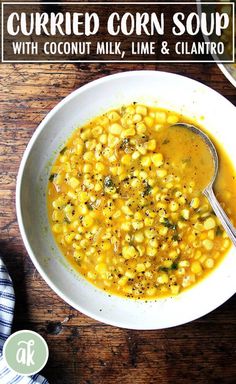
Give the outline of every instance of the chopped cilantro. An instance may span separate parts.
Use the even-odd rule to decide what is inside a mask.
[[[171,223],[168,219],[169,218],[164,218],[164,222],[162,223],[165,227],[175,230],[176,228],[176,224]]]
[[[67,149],[66,145],[60,152],[60,154],[64,154],[64,153]]]
[[[221,226],[217,226],[216,231],[216,236],[222,236],[223,232],[223,230],[219,227]]]
[[[58,174],[56,173],[52,173],[49,178],[50,183],[51,182],[56,178]]]
[[[171,141],[169,139],[165,139],[162,143],[164,145],[169,143]]]

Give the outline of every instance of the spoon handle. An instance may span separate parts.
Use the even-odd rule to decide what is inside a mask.
[[[205,189],[204,194],[208,199],[215,213],[220,220],[227,234],[235,246],[236,246],[236,230],[232,224],[230,220],[221,206],[216,197],[212,188],[213,187],[207,187],[209,188]]]

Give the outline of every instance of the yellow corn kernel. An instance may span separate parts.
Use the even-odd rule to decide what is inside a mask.
[[[154,139],[150,140],[147,142],[147,149],[151,151],[154,151],[156,148],[156,140]]]
[[[180,286],[176,284],[177,285],[172,285],[170,286],[171,292],[173,295],[177,295],[179,293],[180,287]]]
[[[101,135],[103,131],[103,127],[101,126],[96,126],[92,129],[92,133],[95,138],[96,138],[100,135]]]
[[[128,277],[127,276],[123,276],[118,280],[118,284],[121,286],[125,286],[128,280]]]
[[[131,163],[132,158],[130,154],[126,154],[124,155],[123,155],[121,159],[121,163],[125,165],[130,165]]]
[[[213,247],[213,242],[209,239],[205,239],[205,241],[204,239],[202,243],[204,247],[206,250],[211,250]]]
[[[100,263],[96,265],[95,270],[99,273],[105,273],[107,271],[107,267],[105,263]]]
[[[126,231],[124,232],[129,232],[131,228],[131,223],[129,222],[123,222],[121,225],[121,230]]]
[[[136,108],[136,113],[141,115],[146,116],[147,114],[147,108],[145,106],[141,105],[137,105]]]
[[[145,252],[145,247],[142,245],[137,245],[137,247],[136,247],[138,251],[140,256],[143,256]]]
[[[225,248],[229,248],[227,247],[231,244],[230,243],[229,239],[225,239],[227,240],[224,240],[223,247]]]
[[[163,267],[167,268],[171,268],[171,267],[173,263],[173,261],[171,260],[164,260],[162,263]]]
[[[196,274],[200,274],[202,271],[202,267],[199,261],[194,261],[193,263],[192,261],[191,267],[191,271]]]
[[[204,224],[204,229],[207,230],[209,230],[215,228],[216,224],[215,220],[211,217],[210,217],[205,220],[203,226]]]
[[[146,148],[143,144],[139,144],[137,147],[138,151],[143,155],[145,155],[147,153],[147,149]]]
[[[92,217],[88,215],[84,217],[82,223],[85,228],[91,227],[93,225],[93,221],[94,222]]]
[[[174,201],[171,201],[170,204],[170,209],[172,212],[176,212],[178,210],[179,206],[179,204]]]
[[[70,233],[65,236],[65,240],[67,244],[71,244],[73,240],[75,237],[75,233],[72,232]]]
[[[205,262],[204,264],[206,268],[210,269],[213,268],[214,264],[215,264],[214,259],[210,258],[208,258]]]
[[[83,257],[82,253],[78,251],[74,251],[73,256],[76,260],[81,260]]]
[[[122,132],[121,137],[123,138],[127,137],[131,137],[135,135],[136,133],[135,129],[133,127],[128,129],[127,129]]]
[[[149,244],[151,247],[158,248],[158,242],[156,238],[155,239],[151,239],[149,240]]]
[[[133,117],[133,123],[138,123],[142,120],[142,116],[139,114],[135,114]]]
[[[171,250],[173,251],[170,251],[168,255],[171,259],[175,259],[178,255],[177,251],[175,250]]]
[[[156,294],[157,290],[154,286],[153,288],[148,288],[146,292],[148,296],[154,296]]]
[[[61,234],[63,230],[63,226],[61,224],[57,223],[52,226],[52,230],[53,232],[59,234],[60,232]]]
[[[178,265],[180,267],[189,267],[190,266],[190,262],[187,260],[183,260],[179,262]]]
[[[60,161],[61,163],[65,163],[68,159],[69,158],[65,155],[60,155]]]
[[[146,132],[147,129],[145,124],[142,122],[136,124],[136,129],[138,134],[142,134]]]
[[[94,187],[94,190],[97,192],[101,191],[102,187],[102,185],[98,183],[96,183]]]
[[[199,207],[200,203],[200,202],[199,198],[196,197],[192,199],[190,204],[193,209],[197,209]]]
[[[141,160],[141,165],[145,167],[149,167],[151,164],[151,160],[150,156],[143,156]]]
[[[84,164],[83,168],[83,172],[86,173],[90,173],[91,172],[93,168],[91,164]]]
[[[139,221],[132,221],[132,225],[134,229],[134,230],[138,230],[142,228],[143,228],[144,225],[143,222]]]
[[[209,231],[208,232],[208,237],[210,240],[214,240],[215,236],[215,233],[213,229]]]
[[[166,235],[168,231],[168,227],[162,226],[158,229],[158,231],[161,236],[165,236]]]
[[[80,156],[83,152],[84,144],[82,144],[83,142],[82,143],[78,143],[76,146],[76,154]]]
[[[122,249],[122,254],[125,259],[135,258],[137,256],[137,252],[135,248],[132,246],[124,246]]]
[[[154,119],[152,117],[148,116],[147,115],[144,119],[145,124],[150,128],[152,127],[154,123]]]
[[[118,144],[120,140],[119,138],[111,134],[109,134],[108,139],[108,146],[112,148],[113,148],[118,145]]]
[[[177,115],[171,114],[167,117],[167,123],[172,125],[177,123],[179,121],[179,117]]]
[[[119,218],[121,215],[121,211],[119,210],[117,210],[113,215],[112,217],[115,219]]]
[[[111,249],[111,242],[107,241],[103,241],[105,242],[101,242],[100,246],[103,251],[107,251],[107,250]]]
[[[190,215],[189,210],[187,209],[183,209],[181,212],[182,217],[186,220],[188,220]]]
[[[74,189],[78,187],[79,183],[79,180],[75,177],[71,177],[68,182],[70,186]]]
[[[112,124],[111,124],[109,128],[109,132],[114,135],[119,136],[121,134],[122,130],[122,126],[120,124],[116,123]]]
[[[154,222],[154,219],[149,217],[146,217],[144,220],[144,225],[147,226],[152,226]]]
[[[129,278],[127,279],[132,279],[136,276],[135,272],[129,270],[125,272],[125,276]]]
[[[156,255],[157,251],[157,249],[149,246],[147,246],[146,252],[148,256],[153,257]]]
[[[132,211],[128,206],[124,205],[121,209],[124,214],[129,216],[133,216],[133,212]]]
[[[150,239],[154,237],[155,233],[153,229],[146,229],[144,232],[146,238]]]
[[[145,271],[146,267],[145,267],[144,263],[138,263],[136,267],[136,271],[138,272],[142,272]]]
[[[135,114],[135,107],[133,105],[129,105],[131,106],[126,107],[125,112],[129,113],[130,114]]]
[[[147,179],[148,175],[147,172],[144,171],[140,171],[139,173],[139,177],[143,180]]]
[[[140,153],[138,151],[134,151],[136,152],[133,152],[132,157],[132,159],[136,160],[136,159],[140,157]]]
[[[166,121],[166,113],[163,111],[157,111],[156,114],[156,121],[159,123],[165,123]]]
[[[115,111],[112,111],[108,113],[107,116],[108,117],[110,121],[115,122],[119,120],[120,119],[120,115]]]
[[[157,283],[160,284],[164,284],[168,283],[169,279],[168,274],[164,273],[161,274],[161,275],[157,277]]]
[[[85,161],[89,162],[93,162],[94,158],[94,155],[92,151],[88,151],[84,153],[83,158]]]
[[[71,199],[77,199],[77,194],[72,191],[68,191],[67,194],[67,196]]]
[[[124,286],[123,288],[123,292],[127,294],[132,294],[133,292],[133,290],[131,286]]]
[[[62,221],[64,218],[64,212],[60,210],[54,210],[52,214],[52,220],[55,221]]]
[[[92,280],[95,280],[96,278],[96,274],[90,271],[87,273],[87,277]]]
[[[86,130],[80,133],[80,136],[83,141],[84,141],[88,140],[91,136],[91,132],[90,129],[86,129]]]
[[[89,200],[89,196],[87,192],[82,191],[80,192],[78,197],[79,201],[83,203],[88,201]]]
[[[142,243],[144,241],[144,237],[143,233],[139,232],[138,232],[134,234],[134,240],[139,243]]]
[[[132,187],[136,189],[137,188],[140,186],[140,180],[136,178],[134,179],[132,179],[130,183]]]
[[[167,173],[166,169],[159,169],[156,171],[156,175],[160,178],[162,178],[166,176],[167,174]]]
[[[182,197],[179,197],[178,202],[180,205],[184,205],[186,202],[186,198],[184,196],[180,196]]]
[[[107,134],[102,134],[99,139],[100,143],[105,144],[107,143]]]

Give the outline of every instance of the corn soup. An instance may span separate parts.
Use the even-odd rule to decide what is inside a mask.
[[[207,200],[202,193],[203,188],[208,184],[213,168],[211,156],[200,138],[194,134],[187,136],[187,130],[182,128],[182,133],[176,131],[177,127],[169,127],[179,121],[190,123],[188,119],[177,113],[133,103],[102,115],[76,130],[61,151],[51,170],[48,188],[48,209],[51,227],[56,241],[65,256],[82,275],[93,284],[109,293],[131,298],[144,299],[154,299],[165,296],[175,295],[192,286],[210,272],[219,262],[230,248],[231,243]],[[219,174],[215,187],[216,195],[232,221],[236,223],[236,182],[235,173],[230,161],[221,147],[217,145],[220,162]]]

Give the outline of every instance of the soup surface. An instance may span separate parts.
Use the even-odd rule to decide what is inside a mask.
[[[84,277],[98,287],[108,292],[131,298],[151,299],[176,294],[193,285],[215,267],[229,249],[231,243],[206,199],[202,194],[202,190],[208,183],[213,171],[213,163],[206,146],[199,137],[183,128],[170,127],[179,121],[189,123],[188,119],[176,113],[133,103],[97,117],[84,126],[77,129],[61,151],[52,168],[48,188],[48,208],[51,227],[57,243],[65,256]],[[235,173],[229,160],[222,148],[217,145],[220,162],[219,174],[215,187],[217,197],[233,222],[236,223],[236,182]]]

